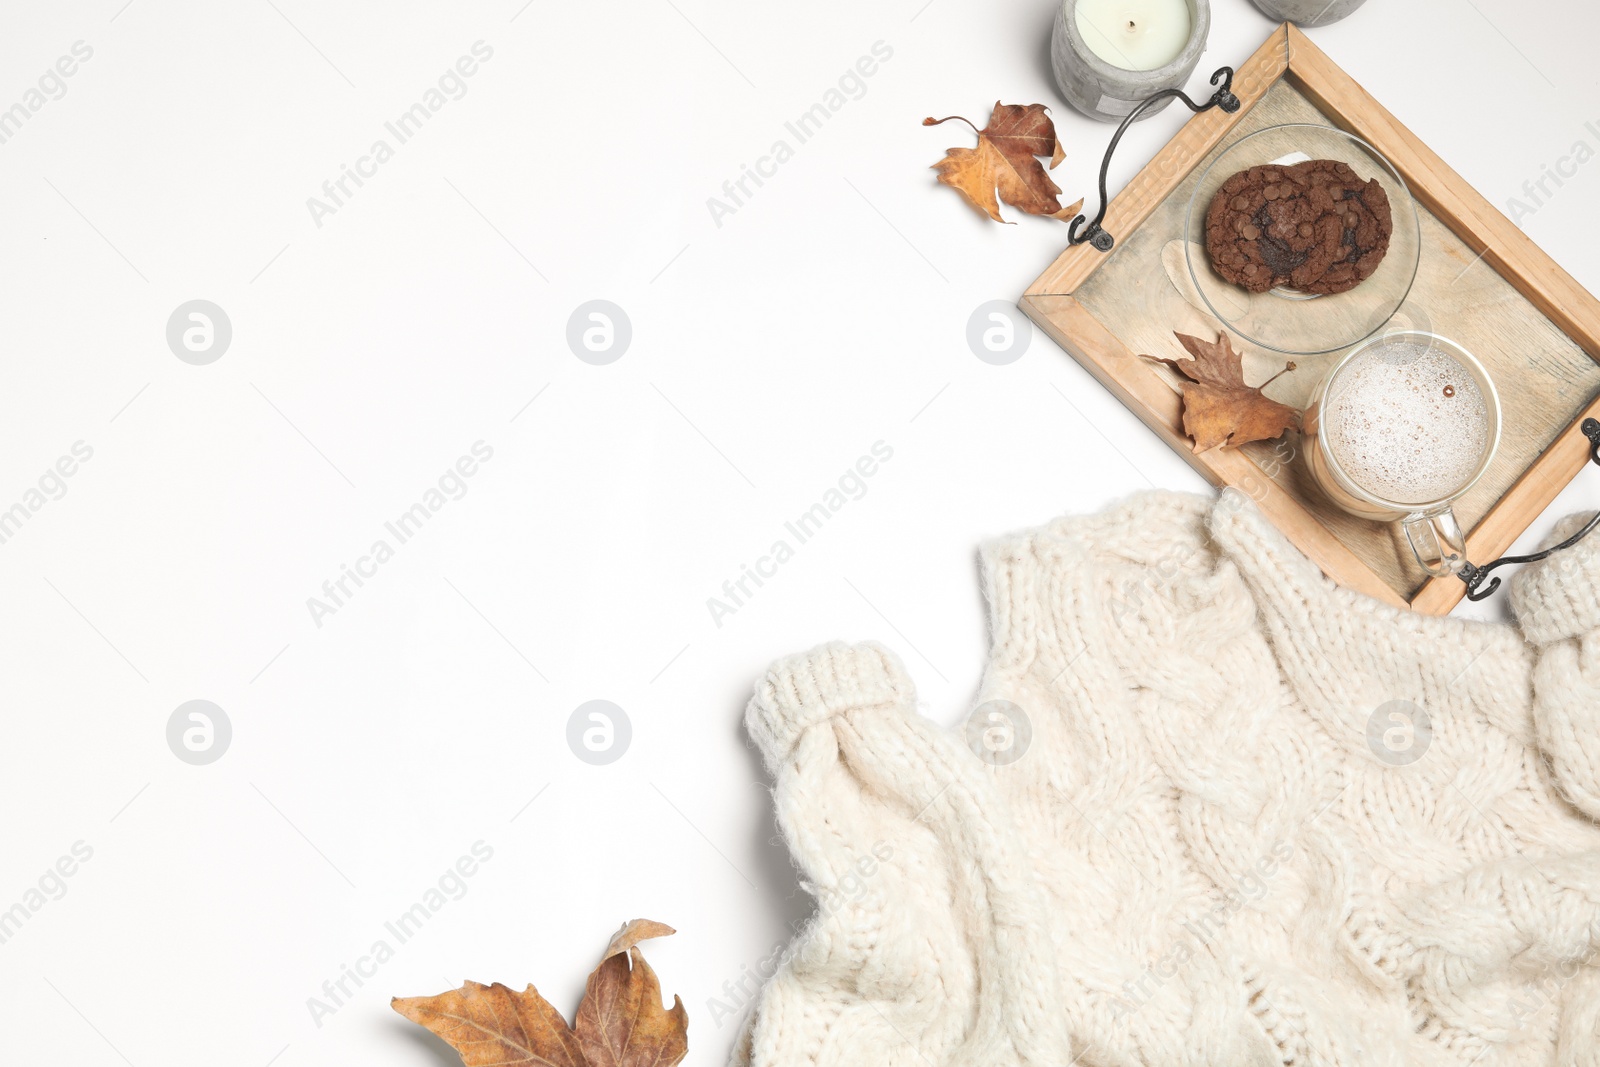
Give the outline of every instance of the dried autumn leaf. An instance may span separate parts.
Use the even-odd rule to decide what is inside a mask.
[[[432,1031],[456,1049],[466,1067],[674,1067],[687,1053],[687,1015],[678,996],[670,1010],[663,1007],[659,982],[636,946],[639,941],[675,933],[671,927],[648,920],[632,920],[616,933],[587,982],[574,1027],[569,1028],[563,1016],[530,985],[520,993],[498,983],[486,986],[469,980],[460,988],[437,996],[392,999],[395,1011]]]
[[[1182,384],[1184,430],[1193,440],[1196,454],[1217,447],[1237,447],[1248,442],[1274,439],[1299,422],[1299,411],[1266,397],[1261,391],[1281,374],[1295,369],[1295,363],[1287,362],[1283,371],[1254,388],[1245,384],[1241,356],[1234,350],[1227,332],[1220,332],[1215,343],[1181,333],[1174,334],[1192,358],[1144,357],[1170,366],[1186,379]]]
[[[617,954],[630,950],[642,941],[675,934],[675,930],[665,924],[645,919],[635,919],[627,922],[615,933],[602,956],[602,963]]]
[[[1044,105],[1006,105],[996,101],[988,126],[979,131],[971,121],[959,116],[923,119],[925,127],[957,119],[973,127],[979,136],[977,149],[950,148],[943,159],[934,165],[939,181],[958,190],[971,204],[997,222],[1004,222],[996,197],[1030,214],[1069,220],[1077,215],[1083,201],[1062,209],[1058,199],[1061,192],[1035,157],[1049,157],[1052,170],[1065,156]]]
[[[658,979],[635,945],[640,940],[672,933],[671,928],[644,919],[628,923],[613,939],[600,965],[591,973],[577,1014],[575,1032],[589,1067],[668,1067],[679,1062],[687,1052],[687,1016],[680,999],[675,996],[672,1010],[664,1009]]]
[[[531,985],[519,993],[499,983],[487,986],[468,980],[460,989],[432,997],[394,998],[391,1006],[403,1016],[427,1028],[456,1049],[466,1067],[487,1067],[492,1064],[531,1065],[546,1067],[586,1067],[580,1045],[563,1018]]]

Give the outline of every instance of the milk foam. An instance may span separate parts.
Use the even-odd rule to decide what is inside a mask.
[[[1440,349],[1415,341],[1374,345],[1337,372],[1320,419],[1327,447],[1347,476],[1366,492],[1390,502],[1413,505],[1444,499],[1459,490],[1476,472],[1490,441],[1491,426],[1486,401],[1474,377],[1457,359]]]

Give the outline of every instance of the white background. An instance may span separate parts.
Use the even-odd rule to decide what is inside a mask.
[[[762,771],[739,726],[749,688],[770,659],[828,639],[880,638],[902,654],[934,718],[955,722],[975,691],[986,643],[973,554],[979,540],[1154,486],[1202,490],[1191,471],[1041,334],[1011,366],[980,363],[963,336],[979,303],[1014,299],[1064,245],[1065,227],[1039,218],[999,227],[975,215],[927,169],[970,131],[919,126],[924,115],[985,117],[994,100],[1055,104],[1068,200],[1088,192],[1110,129],[1070,113],[1048,79],[1049,0],[901,0],[780,6],[721,0],[370,2],[144,0],[11,4],[0,14],[0,108],[10,106],[80,39],[94,55],[0,152],[0,303],[6,325],[0,399],[0,508],[10,507],[79,439],[94,455],[0,550],[2,743],[0,909],[17,903],[78,840],[94,854],[0,951],[0,1061],[89,1065],[443,1064],[443,1045],[389,1011],[388,997],[439,992],[466,979],[536,984],[566,1013],[612,929],[638,915],[679,928],[646,952],[692,1016],[690,1064],[722,1063],[738,1027],[707,1007],[809,909],[773,831]],[[1498,206],[1600,125],[1600,9],[1579,0],[1374,0],[1344,23],[1312,32],[1320,45]],[[454,900],[319,1029],[306,1005],[479,839],[495,852]],[[880,439],[894,455],[817,537],[719,628],[705,605]],[[494,52],[454,99],[319,228],[305,205],[480,39]],[[306,604],[480,439],[494,458],[319,629]],[[894,52],[831,122],[718,227],[706,205],[880,40]],[[1590,164],[1522,225],[1582,284],[1600,289],[1600,164]],[[609,767],[580,763],[564,740],[569,713],[592,698],[615,700],[632,718],[632,748]],[[196,697],[224,707],[235,734],[220,762],[190,767],[167,749],[167,717]],[[235,334],[221,360],[192,367],[166,347],[167,316],[195,297],[224,307]],[[564,341],[569,314],[596,297],[626,309],[634,340],[611,366],[580,363]],[[1191,85],[1254,51],[1272,25],[1244,0],[1215,0],[1211,42]],[[1129,134],[1112,173],[1118,187],[1185,118],[1172,109]],[[1591,472],[1535,527],[1600,498]]]

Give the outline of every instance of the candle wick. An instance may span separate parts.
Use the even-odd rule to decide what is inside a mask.
[[[1130,19],[1127,24],[1128,31],[1131,33],[1136,31],[1136,25],[1134,20]]]

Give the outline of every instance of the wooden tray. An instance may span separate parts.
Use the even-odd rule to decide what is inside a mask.
[[[1297,436],[1195,455],[1182,431],[1177,377],[1139,354],[1179,354],[1172,330],[1213,337],[1221,323],[1186,299],[1168,265],[1180,258],[1189,194],[1212,159],[1239,137],[1285,122],[1319,122],[1352,132],[1380,150],[1402,174],[1416,199],[1422,234],[1421,262],[1415,285],[1396,319],[1452,337],[1478,356],[1496,382],[1503,406],[1502,441],[1493,466],[1454,509],[1468,537],[1468,557],[1481,564],[1501,555],[1588,462],[1588,443],[1576,427],[1583,417],[1600,415],[1600,304],[1292,25],[1284,24],[1237,71],[1232,87],[1244,106],[1233,116],[1216,109],[1195,115],[1110,204],[1104,226],[1118,241],[1109,254],[1085,244],[1068,248],[1027,290],[1019,304],[1037,324],[1213,483],[1249,491],[1272,521],[1334,580],[1382,600],[1429,614],[1447,614],[1466,592],[1459,578],[1429,578],[1412,559],[1397,526],[1352,518],[1327,504],[1305,478]],[[1275,398],[1300,407],[1337,353],[1295,358],[1299,369],[1269,389]],[[1282,358],[1243,343],[1247,381],[1262,381],[1282,365]]]

